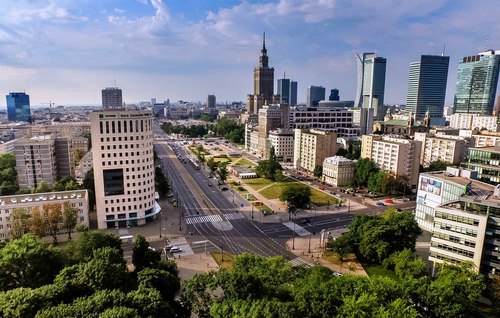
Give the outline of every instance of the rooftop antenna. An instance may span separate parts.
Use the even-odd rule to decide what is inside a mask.
[[[446,45],[444,42],[443,46],[442,57],[444,57],[445,53]]]
[[[485,43],[485,47],[484,51],[486,52],[488,49],[488,47],[489,35],[486,35]]]
[[[114,81],[114,87],[116,88],[117,87],[116,84],[116,79],[112,80]]]
[[[283,79],[286,79],[286,70],[284,70],[284,75]]]

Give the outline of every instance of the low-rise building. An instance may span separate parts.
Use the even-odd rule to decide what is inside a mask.
[[[476,171],[478,175],[478,180],[495,185],[500,184],[500,146],[494,146],[492,147],[476,147],[468,149],[467,162],[462,162],[461,166],[467,169]]]
[[[0,240],[7,240],[12,238],[11,236],[12,222],[13,220],[11,214],[17,209],[23,209],[29,213],[32,213],[33,209],[38,209],[43,217],[43,206],[49,204],[61,204],[63,212],[64,210],[64,203],[68,202],[74,207],[79,209],[77,219],[78,224],[89,226],[89,217],[88,194],[88,190],[74,190],[72,191],[53,192],[4,196],[0,196]],[[59,226],[61,233],[65,233],[62,223]]]
[[[333,186],[343,186],[348,184],[353,181],[354,177],[354,171],[356,160],[351,160],[341,156],[326,157],[323,162],[323,175],[322,173],[323,181],[326,183]]]
[[[371,158],[377,164],[380,169],[389,173],[396,177],[404,177],[408,179],[408,185],[413,188],[417,187],[420,164],[421,146],[421,142],[405,138],[401,136],[387,135],[362,135],[361,158]]]

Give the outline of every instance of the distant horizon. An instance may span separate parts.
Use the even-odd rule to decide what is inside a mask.
[[[298,82],[298,100],[305,102],[306,89],[311,85],[324,86],[327,92],[334,88],[340,89],[340,100],[355,100],[357,81],[356,53],[373,52],[387,59],[385,104],[406,104],[406,97],[409,65],[424,55],[445,55],[450,57],[446,99],[446,104],[453,104],[459,59],[490,49],[500,49],[500,27],[495,9],[496,0],[484,0],[480,6],[464,0],[409,1],[389,0],[374,2],[370,0],[351,1],[347,0],[221,0],[203,1],[143,0],[127,1],[103,0],[98,2],[57,0],[3,0],[0,15],[0,94],[7,95],[9,91],[26,91],[34,105],[52,102],[58,105],[100,105],[101,89],[115,85],[123,90],[123,101],[173,100],[203,101],[211,93],[221,101],[246,101],[246,94],[253,94],[253,69],[258,66],[263,32],[265,32],[270,67],[274,67],[274,83],[286,73],[286,77]],[[5,98],[0,98],[0,107],[5,108]]]

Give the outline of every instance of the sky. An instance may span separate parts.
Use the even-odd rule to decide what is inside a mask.
[[[356,91],[357,79],[356,53],[374,52],[387,59],[385,102],[389,104],[405,103],[409,64],[424,54],[446,55],[450,57],[446,103],[452,104],[459,58],[490,49],[500,50],[500,24],[498,20],[498,0],[370,0],[143,0],[0,0],[0,92],[24,91],[30,95],[31,105],[46,105],[50,102],[60,105],[97,105],[101,103],[101,89],[115,85],[123,90],[123,99],[127,104],[156,98],[158,102],[166,100],[205,101],[208,94],[216,94],[217,102],[246,101],[246,95],[253,93],[253,69],[258,66],[264,31],[270,66],[275,69],[274,80],[285,76],[298,82],[298,101],[305,102],[307,86],[320,85],[327,89],[338,88],[342,100],[354,100]],[[0,98],[0,107],[5,108],[5,98]]]

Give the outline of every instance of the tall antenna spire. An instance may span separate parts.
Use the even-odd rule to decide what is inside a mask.
[[[444,57],[445,53],[446,45],[444,42],[443,48],[442,57]]]
[[[283,78],[286,79],[286,70],[284,70],[284,74]]]
[[[265,45],[265,32],[263,32],[263,50],[266,50]]]

